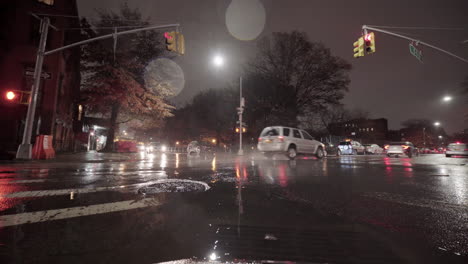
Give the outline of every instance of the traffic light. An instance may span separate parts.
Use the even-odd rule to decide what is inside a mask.
[[[177,47],[175,46],[177,45],[176,40],[176,32],[174,31],[170,32],[165,32],[164,35],[166,39],[166,47],[168,51],[172,51],[176,52]]]
[[[185,51],[185,46],[184,35],[182,33],[178,32],[176,32],[177,38],[177,51],[180,55],[184,55]]]
[[[365,38],[361,37],[357,40],[359,41],[354,42],[353,47],[354,45],[354,57],[357,58],[362,57],[366,54],[364,52],[364,48],[365,42],[364,44],[364,39]]]
[[[11,90],[7,90],[4,94],[4,98],[8,103],[23,104],[29,104],[29,98],[30,92],[28,91]]]
[[[370,32],[372,33],[367,34],[364,36],[365,48],[366,54],[371,54],[375,52],[375,39],[374,32]]]
[[[242,127],[242,133],[246,133],[246,127]],[[238,133],[239,133],[240,129],[239,127],[236,127],[235,132]]]
[[[185,43],[183,34],[179,32],[173,31],[169,32],[165,32],[164,35],[166,39],[166,47],[168,51],[172,51],[181,54],[179,55],[184,55],[185,51]]]

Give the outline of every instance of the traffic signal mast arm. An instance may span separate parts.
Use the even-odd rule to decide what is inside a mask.
[[[129,30],[126,31],[116,32],[109,34],[89,39],[73,43],[59,48],[44,52],[44,55],[49,55],[59,51],[67,49],[72,47],[77,46],[91,42],[98,40],[105,39],[117,36],[126,34],[130,34],[142,31],[150,30],[155,29],[159,29],[175,27],[177,28],[181,25],[179,24],[169,24],[165,25],[160,25],[154,26],[156,25],[146,27]]]
[[[461,57],[450,52],[435,46],[419,40],[415,39],[399,34],[385,30],[373,27],[368,27],[370,26],[363,25],[362,28],[365,34],[367,34],[367,30],[370,30],[379,32],[397,37],[409,40],[436,50],[441,52],[458,59],[468,64],[468,60]]]

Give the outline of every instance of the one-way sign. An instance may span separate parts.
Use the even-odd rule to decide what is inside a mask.
[[[28,68],[26,70],[25,68],[24,74],[25,76],[32,77],[34,76],[34,69]],[[47,72],[42,71],[44,72],[41,73],[41,79],[51,79],[51,73]]]

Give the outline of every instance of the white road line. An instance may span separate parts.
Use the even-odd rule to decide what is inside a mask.
[[[0,184],[10,184],[27,183],[35,183],[44,182],[47,180],[45,179],[35,179],[31,180],[16,180],[8,181],[4,180],[0,181]]]
[[[20,192],[16,192],[0,195],[0,198],[18,198],[39,197],[65,195],[69,194],[72,192],[76,194],[90,193],[104,191],[108,191],[122,189],[132,187],[140,187],[151,184],[157,183],[157,181],[150,181],[152,182],[141,183],[128,185],[116,186],[105,187],[87,188],[76,188],[66,189],[48,190],[26,191]]]
[[[0,228],[3,227],[48,221],[58,220],[91,215],[103,214],[108,213],[148,207],[157,206],[161,204],[157,198],[147,198],[139,200],[131,200],[116,202],[92,205],[86,206],[40,211],[10,215],[6,215],[0,216]]]
[[[135,187],[133,188],[142,187],[148,185],[160,183],[180,182],[191,183],[197,183],[201,184],[205,186],[205,190],[209,190],[210,188],[206,183],[197,181],[182,179],[160,179],[162,180],[149,181],[147,182],[134,184],[117,186],[102,187],[90,188],[75,188],[67,189],[45,190],[28,191],[18,192],[14,192],[0,195],[0,198],[21,198],[42,197],[62,195],[67,195],[71,193],[78,194],[90,193],[104,191],[113,191],[121,189],[130,188]]]

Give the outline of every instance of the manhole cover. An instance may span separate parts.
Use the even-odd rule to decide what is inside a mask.
[[[161,180],[153,184],[140,188],[137,192],[144,194],[150,194],[168,192],[202,192],[206,191],[211,188],[205,183],[200,181],[196,181],[180,179],[164,179],[166,180]]]

